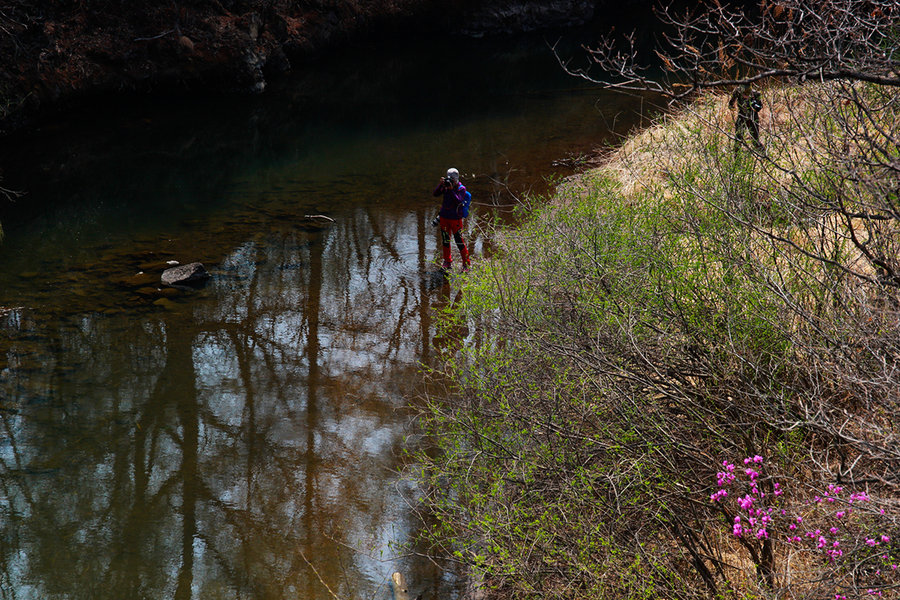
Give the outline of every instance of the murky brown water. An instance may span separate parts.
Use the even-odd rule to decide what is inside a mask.
[[[455,579],[405,547],[422,525],[409,508],[417,493],[400,475],[416,433],[409,405],[425,384],[420,369],[436,358],[432,310],[453,300],[458,287],[433,272],[439,251],[431,189],[447,166],[459,167],[477,200],[468,231],[477,260],[486,247],[477,227],[514,199],[505,191],[544,186],[542,177],[570,172],[551,163],[589,151],[631,125],[637,101],[578,89],[561,74],[541,40],[373,48],[316,65],[259,99],[147,100],[126,110],[90,109],[22,140],[4,156],[7,182],[30,191],[3,219],[7,236],[0,255],[0,598],[164,599],[389,598],[389,574],[398,569],[428,598],[453,598]],[[204,288],[191,293],[157,290],[157,274],[168,260],[204,262],[213,276]],[[464,85],[445,85],[439,67],[451,63]],[[334,223],[304,217],[325,213]]]

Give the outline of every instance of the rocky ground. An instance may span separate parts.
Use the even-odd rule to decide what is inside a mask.
[[[187,87],[200,85],[228,90],[258,92],[264,90],[267,77],[291,69],[291,60],[307,54],[340,36],[354,35],[385,20],[398,21],[413,14],[422,0],[396,0],[384,3],[377,0],[291,2],[287,0],[189,0],[185,2],[129,3],[118,0],[6,0],[13,3],[0,6],[0,56],[4,57],[0,71],[0,113],[6,129],[14,128],[31,114],[86,95],[177,86]]]

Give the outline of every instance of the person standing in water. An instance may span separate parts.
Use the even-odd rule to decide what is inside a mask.
[[[455,168],[449,168],[432,194],[436,197],[443,196],[441,208],[436,222],[440,226],[443,257],[442,269],[449,271],[452,266],[452,258],[450,244],[450,237],[453,236],[460,254],[464,272],[468,270],[470,263],[469,252],[462,235],[464,218],[468,216],[468,200],[471,196],[459,179],[459,171]]]

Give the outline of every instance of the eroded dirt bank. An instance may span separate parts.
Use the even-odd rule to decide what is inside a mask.
[[[430,35],[445,32],[475,36],[578,25],[594,21],[608,13],[608,0],[493,0],[489,1],[459,0],[190,0],[152,3],[132,3],[119,0],[0,0],[0,135],[21,127],[31,118],[72,101],[99,94],[172,88],[201,89],[243,93],[262,92],[270,79],[297,67],[305,58],[362,35]],[[649,4],[648,0],[630,0],[631,8]]]

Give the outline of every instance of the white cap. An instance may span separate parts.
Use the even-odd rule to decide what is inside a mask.
[[[459,171],[455,168],[450,167],[447,171],[446,178],[454,182],[459,182]]]

